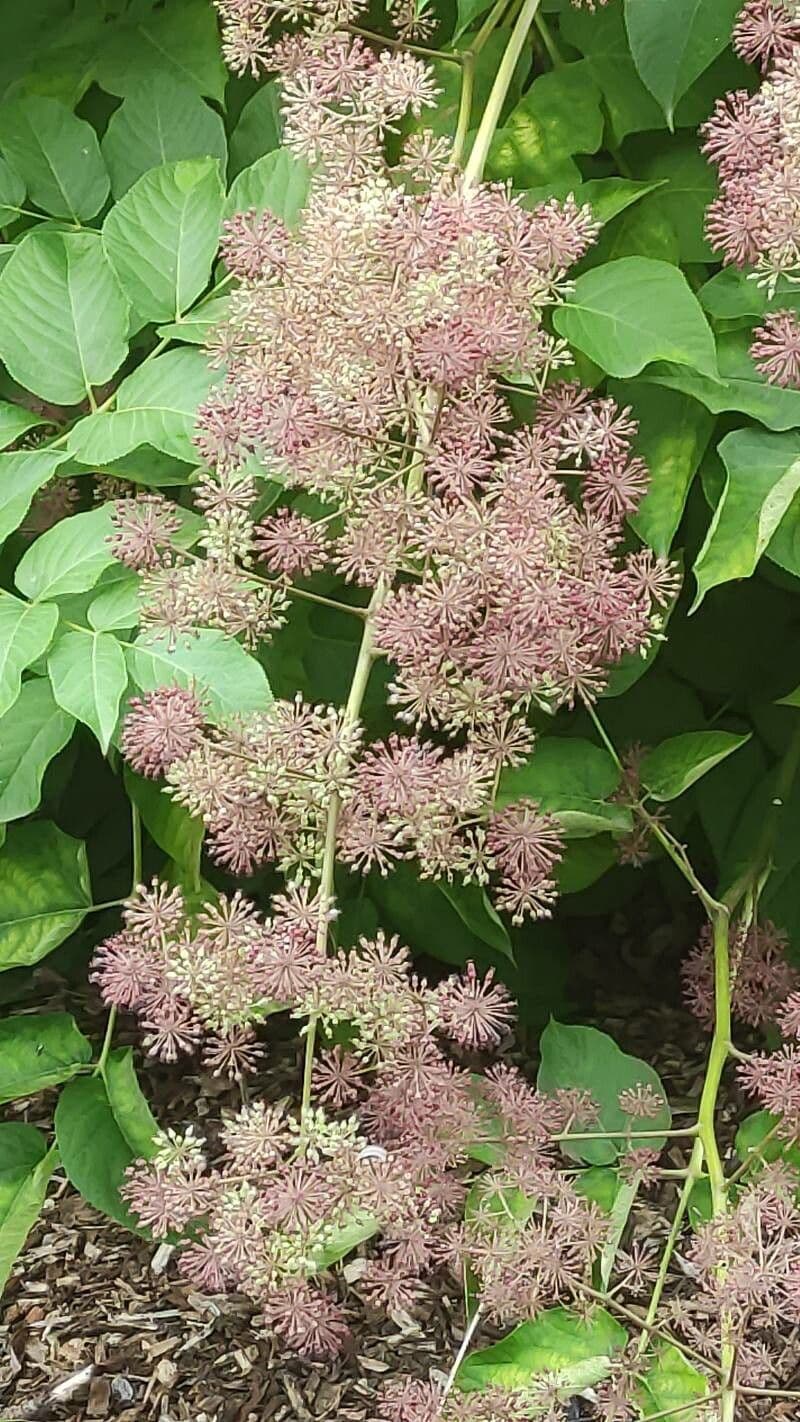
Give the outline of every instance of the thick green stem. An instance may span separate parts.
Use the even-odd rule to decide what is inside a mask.
[[[452,153],[453,164],[460,165],[464,155],[469,129],[474,91],[475,57],[471,50],[466,50],[462,57],[462,68],[461,89],[457,124]]]
[[[541,0],[524,0],[494,81],[465,170],[465,186],[475,186],[481,181],[486,160],[515,71]]]

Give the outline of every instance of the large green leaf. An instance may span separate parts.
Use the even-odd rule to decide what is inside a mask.
[[[117,393],[115,411],[92,414],[75,425],[69,436],[68,448],[71,455],[85,464],[107,464],[143,445],[151,446],[174,458],[192,462],[196,457],[192,440],[197,408],[207,395],[215,376],[201,350],[176,349],[145,362],[121,383]]]
[[[0,591],[0,718],[13,706],[20,692],[23,671],[33,664],[49,647],[58,621],[58,609],[54,606],[40,606],[28,604],[8,593]]]
[[[622,4],[612,3],[593,12],[562,4],[559,15],[560,36],[587,57],[593,77],[603,91],[610,117],[613,138],[618,144],[630,133],[647,132],[665,127],[663,112],[638,75],[632,58],[624,23]],[[700,75],[677,105],[674,126],[695,128],[708,117],[719,94],[752,84],[752,70],[727,49]],[[715,0],[702,0],[710,8]]]
[[[212,158],[181,160],[152,169],[139,178],[110,211],[103,224],[103,243],[107,255],[134,310],[142,322],[176,320],[202,292],[208,282],[219,239],[224,197],[218,159]]]
[[[796,1170],[800,1167],[800,1145],[797,1140],[789,1141],[777,1131],[780,1118],[767,1111],[762,1110],[747,1116],[742,1122],[735,1136],[735,1150],[742,1164],[752,1165],[754,1157],[764,1164],[785,1160],[788,1165]]]
[[[57,706],[47,679],[38,677],[25,682],[15,703],[0,720],[0,823],[5,823],[22,817],[36,809],[40,803],[42,780],[48,765],[72,737],[74,718]]]
[[[0,401],[0,449],[5,449],[34,427],[45,425],[49,422],[45,418],[20,405],[5,401]]]
[[[130,7],[134,15],[128,23],[119,21],[109,28],[107,41],[97,61],[97,81],[107,92],[124,97],[135,94],[155,75],[191,85],[200,93],[221,103],[224,99],[227,74],[221,58],[216,18],[213,7],[204,0],[172,0],[164,8]]]
[[[34,494],[48,482],[58,468],[68,457],[67,450],[40,449],[36,450],[24,450],[0,454],[0,542],[20,526],[29,510]]]
[[[585,60],[544,74],[537,78],[507,118],[492,143],[486,165],[487,176],[493,178],[511,178],[517,188],[544,183],[570,181],[580,183],[581,175],[572,155],[596,152],[602,142],[604,120],[601,91],[595,84]]]
[[[166,323],[158,327],[158,337],[175,339],[188,344],[206,345],[212,332],[227,316],[230,304],[229,296],[212,296],[193,307],[180,321]]]
[[[0,1103],[31,1095],[70,1079],[83,1069],[92,1057],[91,1043],[78,1029],[73,1017],[66,1013],[40,1013],[8,1017],[0,1022]]]
[[[23,95],[0,104],[0,146],[5,157],[24,182],[32,202],[54,217],[80,222],[95,217],[109,194],[109,180],[94,130],[89,123],[76,117],[65,104],[55,99],[38,95]]]
[[[83,592],[93,588],[103,572],[115,562],[108,539],[113,531],[113,503],[107,503],[89,511],[73,515],[59,522],[39,537],[25,553],[16,570],[15,579],[17,588],[30,599],[43,600],[58,598],[68,593]]]
[[[541,737],[532,755],[523,765],[505,769],[501,775],[496,804],[503,806],[522,798],[534,799],[559,818],[565,836],[584,837],[610,830],[626,831],[631,828],[630,811],[618,804],[606,803],[619,784],[619,771],[608,751],[578,737]]]
[[[438,887],[466,925],[479,939],[513,962],[514,953],[507,927],[495,910],[485,889],[473,882],[468,884],[441,880]]]
[[[554,197],[562,201],[571,194],[578,204],[588,204],[599,222],[605,225],[626,210],[639,202],[662,185],[663,180],[643,181],[617,177],[588,180],[577,184],[570,180],[546,184],[528,189],[519,195],[522,206],[530,210]]]
[[[650,361],[667,360],[715,376],[716,358],[713,336],[702,309],[681,272],[670,264],[643,257],[625,257],[581,274],[568,301],[555,310],[553,321],[559,333],[612,376],[636,376]]]
[[[750,427],[727,434],[718,447],[726,469],[726,480],[704,542],[693,566],[698,590],[691,610],[696,609],[711,588],[734,579],[751,576],[800,488],[800,435],[794,432],[775,433]]]
[[[174,647],[170,647],[168,639],[154,630],[143,633],[126,649],[131,677],[142,690],[148,691],[160,686],[173,684],[200,689],[211,720],[222,721],[231,715],[268,709],[272,699],[264,668],[236,641],[217,630],[201,629],[195,635],[180,637]]]
[[[659,363],[647,372],[647,378],[660,386],[682,390],[698,400],[714,413],[736,410],[749,415],[769,428],[779,431],[795,429],[800,423],[800,392],[769,384],[757,369],[749,353],[751,334],[749,330],[732,330],[719,334],[717,345],[720,379],[710,379],[691,370]]]
[[[800,287],[784,278],[779,278],[772,296],[758,281],[758,273],[748,273],[733,267],[725,267],[701,287],[698,294],[701,303],[716,321],[737,321],[762,316],[769,311],[789,308],[796,309],[800,306]]]
[[[232,178],[253,164],[262,156],[280,147],[282,136],[282,123],[280,109],[280,90],[276,81],[271,80],[261,86],[244,106],[230,140],[230,158],[229,171]]]
[[[87,611],[87,618],[92,628],[98,632],[130,629],[138,624],[140,615],[140,580],[138,574],[133,573],[128,577],[120,580],[104,591],[100,591],[90,604]]]
[[[659,1150],[665,1140],[656,1131],[670,1129],[671,1113],[660,1078],[646,1062],[622,1052],[611,1037],[591,1027],[564,1025],[551,1019],[540,1040],[541,1061],[538,1077],[538,1089],[545,1094],[574,1089],[587,1091],[599,1108],[597,1120],[592,1123],[592,1131],[608,1131],[608,1138],[561,1143],[567,1156],[595,1165],[610,1165],[626,1148],[626,1131],[645,1129],[645,1122],[622,1111],[618,1099],[620,1093],[641,1086],[650,1088],[663,1103],[659,1111],[647,1119],[646,1128],[654,1127],[653,1138],[637,1137],[636,1144]]]
[[[73,717],[87,725],[98,739],[102,752],[106,753],[117,724],[120,704],[128,683],[127,663],[119,641],[112,633],[68,630],[57,641],[48,658],[48,672],[56,702]]]
[[[16,221],[19,214],[19,210],[25,199],[26,193],[26,184],[17,171],[8,164],[5,159],[0,158],[0,227],[5,227]]]
[[[133,1162],[135,1155],[114,1115],[103,1080],[98,1077],[86,1077],[72,1082],[61,1091],[54,1117],[56,1141],[63,1166],[71,1183],[91,1205],[135,1232],[140,1233],[135,1220],[120,1197],[120,1188],[124,1183],[127,1169]]]
[[[562,1386],[571,1385],[574,1393],[598,1382],[608,1373],[612,1356],[624,1348],[627,1341],[627,1331],[606,1311],[596,1307],[586,1318],[561,1307],[543,1311],[534,1321],[523,1323],[499,1342],[467,1355],[457,1374],[457,1386],[464,1391],[480,1390],[492,1386],[513,1389],[526,1387],[543,1374],[554,1372],[563,1376]]]
[[[19,1123],[0,1124],[0,1292],[4,1289],[14,1263],[24,1244],[29,1232],[40,1213],[49,1180],[58,1161],[57,1148],[47,1149],[44,1137],[33,1127]]]
[[[104,1077],[108,1101],[117,1125],[127,1144],[136,1157],[149,1158],[155,1153],[154,1140],[159,1128],[139,1085],[133,1062],[133,1050],[129,1047],[113,1050],[106,1061]]]
[[[79,927],[91,902],[91,890],[85,844],[62,831],[49,821],[39,820],[9,827],[5,843],[0,850],[0,970],[35,964]]]
[[[638,510],[629,520],[640,537],[659,555],[668,554],[680,523],[689,489],[709,441],[714,425],[713,418],[701,403],[679,392],[657,389],[647,382],[609,382],[609,392],[623,405],[629,403],[638,422],[637,450],[648,465],[650,481],[647,493]]]
[[[162,786],[135,773],[127,764],[124,768],[124,783],[129,797],[139,810],[145,827],[156,844],[184,871],[195,872],[198,862],[204,834],[204,822],[190,815],[185,808],[174,801]]]
[[[708,1415],[706,1408],[700,1405],[709,1392],[708,1380],[683,1355],[674,1344],[659,1342],[655,1356],[641,1374],[637,1391],[643,1419],[650,1417],[661,1417],[673,1413],[686,1422],[699,1422]],[[697,1408],[690,1405],[695,1399],[698,1403]]]
[[[654,181],[661,180],[663,185],[647,199],[647,207],[662,212],[678,235],[680,261],[689,263],[714,261],[713,251],[705,235],[705,211],[718,192],[715,171],[699,150],[693,134],[677,143],[673,140],[652,145],[645,161],[637,170],[637,176]]]
[[[227,144],[223,120],[200,96],[196,88],[187,82],[161,74],[154,74],[133,93],[129,95],[111,117],[101,147],[110,176],[113,195],[118,199],[148,170],[179,160],[210,157],[219,159],[224,168],[227,158]]]
[[[286,149],[279,148],[264,155],[238,174],[229,191],[225,206],[226,217],[236,212],[254,209],[259,212],[268,210],[278,217],[290,228],[295,227],[307,200],[310,182],[310,170],[304,160],[296,157]]]
[[[105,258],[98,234],[33,231],[22,241],[0,273],[0,356],[16,380],[34,393],[58,404],[71,405],[85,400],[93,388],[111,379],[127,355],[129,308],[121,287]]]
[[[672,0],[666,5],[663,0],[625,0],[625,18],[632,56],[641,79],[660,105],[671,128],[674,121],[676,103],[695,81],[729,43],[734,20],[740,8],[740,0]]]
[[[679,796],[711,769],[748,742],[751,733],[741,734],[713,730],[684,733],[666,740],[643,757],[640,768],[642,781],[651,796],[659,801],[669,801]]]

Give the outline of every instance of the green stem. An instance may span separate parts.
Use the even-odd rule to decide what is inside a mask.
[[[471,50],[466,50],[463,57],[460,99],[457,124],[452,153],[453,164],[460,165],[464,155],[469,130],[474,90],[475,56]]]
[[[561,67],[565,62],[549,26],[541,14],[537,14],[534,21],[536,29],[554,69]]]
[[[343,730],[348,729],[358,722],[371,670],[376,654],[374,650],[374,616],[383,604],[388,590],[385,580],[381,579],[373,592],[364,624],[359,652],[342,721]],[[327,911],[334,896],[337,827],[341,804],[339,793],[332,791],[328,803],[323,854],[319,883],[320,909],[317,924],[316,946],[319,953],[327,951],[328,933]],[[309,1019],[306,1036],[301,1104],[301,1122],[307,1115],[310,1106],[313,1068],[318,1021],[317,1015],[312,1015]]]
[[[692,1192],[702,1173],[704,1149],[702,1142],[699,1138],[695,1143],[688,1167],[688,1172],[682,1189],[662,1256],[639,1342],[637,1353],[640,1356],[646,1347],[656,1319],[663,1291],[667,1281],[670,1263],[679,1237],[684,1218],[688,1208]]]
[[[541,0],[524,0],[496,75],[476,136],[465,170],[464,180],[467,187],[475,186],[481,181],[486,160],[518,62]]]

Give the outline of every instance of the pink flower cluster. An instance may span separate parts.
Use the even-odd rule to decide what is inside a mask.
[[[476,1076],[473,1053],[495,1048],[508,1033],[513,1016],[507,991],[472,967],[432,988],[412,974],[408,950],[381,935],[327,957],[315,948],[317,904],[297,895],[276,900],[272,920],[264,922],[240,895],[208,907],[190,922],[178,890],[141,889],[126,907],[124,930],[99,949],[94,972],[106,1001],[140,1014],[150,1051],[171,1061],[209,1036],[213,1061],[237,1075],[255,1065],[256,1028],[278,1006],[319,1024],[325,1035],[344,1030],[348,1045],[326,1049],[314,1065],[312,1106],[296,1116],[282,1106],[255,1101],[224,1122],[211,1154],[193,1132],[160,1135],[153,1158],[134,1166],[124,1193],[133,1212],[157,1236],[187,1232],[180,1267],[200,1288],[241,1290],[258,1300],[267,1324],[291,1347],[315,1356],[336,1352],[348,1335],[345,1315],[317,1276],[356,1228],[381,1240],[357,1286],[365,1299],[390,1309],[413,1307],[433,1271],[450,1266],[458,1276],[467,1262],[481,1280],[483,1307],[497,1322],[533,1316],[549,1304],[579,1297],[609,1229],[609,1219],[576,1191],[560,1167],[556,1134],[593,1123],[597,1110],[584,1092],[539,1096],[512,1067],[500,1064]],[[469,1160],[491,1145],[501,1162],[482,1175],[480,1190],[465,1215]],[[619,1099],[633,1127],[662,1104],[643,1088]],[[501,1200],[525,1201],[511,1220]]]
[[[745,60],[759,63],[766,75],[759,89],[752,95],[741,89],[718,100],[712,118],[704,125],[705,151],[719,169],[720,192],[706,213],[708,239],[726,262],[741,267],[754,267],[757,280],[773,295],[781,278],[794,280],[800,272],[800,12],[796,0],[747,0],[734,28],[734,45]],[[751,355],[762,374],[773,384],[800,388],[800,324],[793,309],[770,313],[755,332]]]

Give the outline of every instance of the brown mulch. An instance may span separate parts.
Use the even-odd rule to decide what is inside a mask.
[[[390,1319],[366,1312],[357,1295],[360,1260],[351,1258],[339,1275],[340,1294],[353,1316],[354,1345],[350,1353],[332,1364],[300,1363],[259,1330],[257,1310],[246,1299],[203,1296],[177,1278],[170,1247],[139,1239],[94,1210],[57,1174],[42,1214],[7,1284],[0,1335],[0,1422],[56,1422],[111,1418],[126,1422],[302,1422],[372,1422],[376,1387],[387,1374],[445,1375],[463,1334],[463,1301],[442,1284],[411,1317],[401,1313]],[[703,1076],[706,1041],[682,1010],[619,995],[597,1005],[595,1021],[626,1049],[654,1063],[679,1113],[695,1111]],[[214,1116],[237,1099],[216,1081],[139,1063],[141,1082],[162,1123],[182,1123],[197,1114]],[[659,1247],[667,1232],[675,1193],[666,1181],[663,1189],[643,1198],[636,1211],[635,1234]],[[269,1096],[290,1090],[296,1067],[293,1052],[287,1041],[285,1050],[273,1050],[269,1074]],[[28,1103],[14,1103],[15,1116],[48,1128],[56,1093],[47,1093]],[[741,1104],[734,1097],[721,1108],[731,1142]],[[674,1142],[663,1164],[683,1165],[683,1146]],[[770,1405],[769,1422],[788,1422],[794,1413]],[[63,1000],[53,1003],[85,1017],[86,1004]],[[99,1022],[90,1018],[81,1024],[96,1038]],[[583,1415],[576,1399],[573,1422]]]

